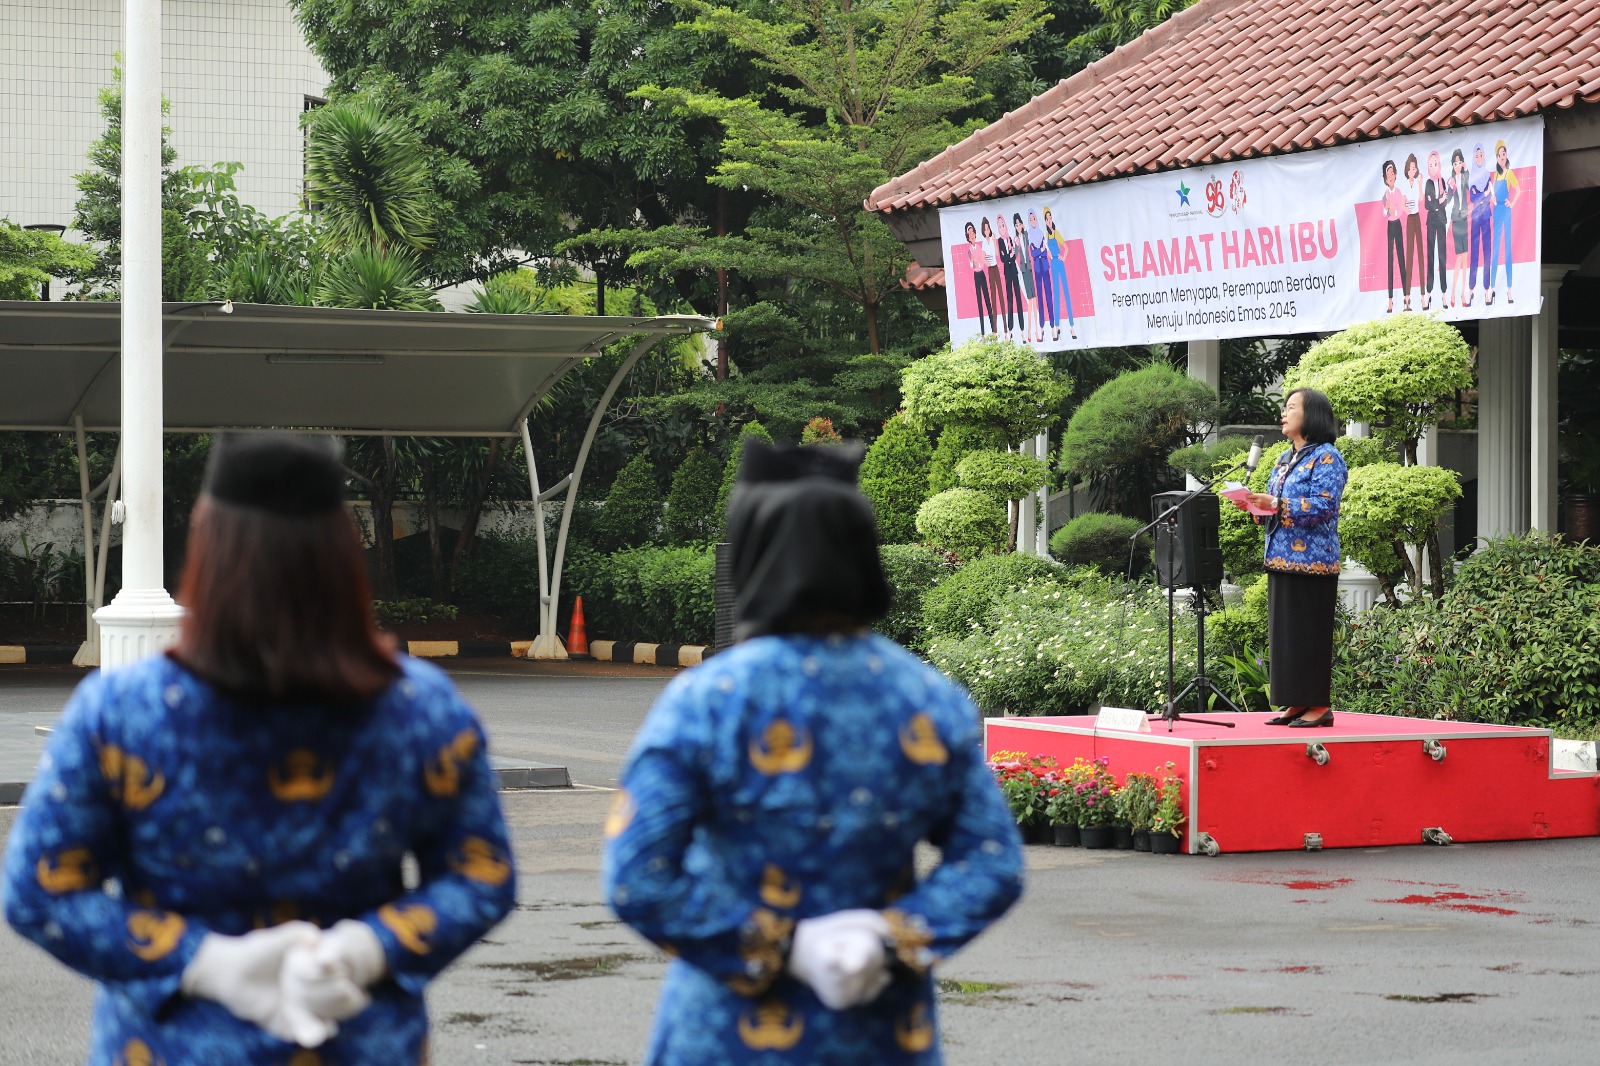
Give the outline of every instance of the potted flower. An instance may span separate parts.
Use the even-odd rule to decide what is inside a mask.
[[[1061,771],[1055,788],[1050,790],[1047,804],[1046,815],[1052,831],[1054,842],[1057,846],[1076,846],[1080,845],[1079,826],[1082,803],[1077,785],[1090,775],[1091,767],[1080,757],[1070,766]]]
[[[1110,759],[1102,756],[1092,761],[1088,774],[1073,786],[1082,805],[1079,816],[1080,840],[1084,848],[1105,848],[1111,846],[1114,811],[1115,782],[1106,767]]]
[[[1047,830],[1045,811],[1049,790],[1057,786],[1056,761],[1049,757],[1029,757],[1026,753],[1001,751],[991,756],[991,766],[1013,817],[1022,833],[1024,841],[1030,843],[1042,843]]]
[[[1183,779],[1170,773],[1160,780],[1158,801],[1151,822],[1151,851],[1160,854],[1170,854],[1178,852],[1182,834],[1182,826],[1186,819],[1182,806]]]
[[[1150,829],[1159,800],[1159,790],[1154,774],[1134,772],[1127,775],[1117,797],[1120,818],[1130,828],[1133,850],[1150,852]]]

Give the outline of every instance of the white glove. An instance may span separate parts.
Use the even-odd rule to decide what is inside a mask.
[[[795,926],[787,968],[791,974],[812,988],[823,1004],[833,1010],[843,1010],[871,1003],[889,985],[888,956],[884,942],[891,929],[880,912],[868,909],[851,909],[800,921]]]
[[[370,1004],[370,998],[363,989],[351,980],[345,966],[319,961],[313,948],[296,944],[285,954],[280,980],[280,988],[285,1001],[294,1004],[327,1021],[340,1022],[356,1015]]]
[[[331,1037],[338,1027],[282,996],[280,977],[285,956],[294,946],[313,947],[318,943],[319,930],[308,922],[292,922],[238,936],[207,934],[181,976],[180,989],[188,996],[216,1001],[242,1020],[254,1023],[277,1038],[306,1047],[316,1047]]]
[[[339,973],[359,989],[368,989],[388,973],[388,960],[380,939],[370,926],[358,920],[343,919],[322,933],[321,940],[312,954],[316,962],[332,972]]]

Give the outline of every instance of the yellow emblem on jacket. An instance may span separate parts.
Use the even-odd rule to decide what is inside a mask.
[[[752,765],[763,774],[769,776],[803,770],[812,759],[813,743],[809,734],[795,729],[787,720],[777,719],[768,726],[759,740],[752,740],[749,745],[749,755]]]
[[[604,828],[604,837],[609,840],[618,836],[627,829],[636,813],[636,806],[630,793],[625,789],[620,789],[614,796],[609,808]]]
[[[400,906],[393,904],[385,904],[379,908],[378,915],[383,925],[391,931],[405,948],[416,954],[427,954],[432,947],[426,940],[437,930],[437,916],[431,908],[423,904],[411,904]]]
[[[114,1066],[163,1066],[164,1061],[156,1056],[148,1044],[138,1038],[131,1038],[124,1046],[121,1053],[114,1061]]]
[[[802,896],[802,888],[788,877],[780,867],[769,863],[764,867],[762,884],[760,890],[761,899],[770,906],[782,909],[791,909],[798,904]]]
[[[1307,546],[1303,539],[1296,538],[1292,543],[1291,547],[1294,552],[1303,552],[1307,550]]]
[[[895,1040],[900,1049],[909,1053],[920,1053],[928,1050],[933,1046],[935,1034],[934,1026],[928,1016],[926,1005],[919,1003],[912,1006],[907,1014],[896,1019],[894,1027]]]
[[[501,858],[492,842],[476,836],[469,836],[462,843],[456,857],[451,859],[451,868],[471,880],[493,886],[503,885],[512,873],[510,863]]]
[[[742,1042],[753,1050],[787,1051],[797,1045],[804,1033],[804,1020],[780,999],[768,999],[742,1014],[738,1021],[738,1033]]]
[[[1333,455],[1330,453],[1328,454],[1324,454],[1320,460],[1320,465],[1331,465],[1334,461]]]
[[[301,1049],[291,1056],[284,1066],[323,1066],[324,1061],[319,1053],[305,1049]]]
[[[1304,513],[1311,511],[1309,500],[1305,498],[1300,498],[1300,510]]]
[[[335,775],[333,768],[315,753],[306,749],[295,749],[285,756],[280,765],[270,768],[268,774],[268,786],[274,797],[283,802],[311,802],[325,797],[334,787]]]
[[[939,737],[937,729],[931,717],[925,713],[919,712],[899,732],[900,745],[904,754],[914,763],[920,765],[944,765],[948,760],[948,750]]]
[[[470,760],[478,751],[478,736],[472,729],[466,729],[457,734],[450,742],[443,746],[432,760],[424,766],[424,781],[429,792],[437,797],[443,798],[455,795],[459,789],[460,765]]]
[[[115,745],[106,744],[101,746],[97,755],[102,775],[109,785],[111,795],[130,810],[144,810],[164,792],[165,780],[162,774],[152,771],[141,757],[125,752]]]
[[[186,928],[185,920],[179,915],[169,912],[145,910],[135,910],[128,916],[129,949],[136,956],[145,961],[155,961],[166,956],[176,948]]]
[[[36,878],[41,888],[53,895],[59,895],[88,888],[98,880],[92,854],[88,847],[75,847],[59,853],[52,864],[47,856],[40,856],[36,866]]]

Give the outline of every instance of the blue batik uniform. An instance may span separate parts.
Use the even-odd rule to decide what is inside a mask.
[[[1016,829],[982,755],[979,714],[959,688],[883,636],[825,637],[782,635],[749,639],[673,681],[654,706],[633,745],[609,824],[603,876],[607,900],[627,923],[675,957],[668,970],[646,1058],[651,1066],[729,1066],[748,1063],[927,1064],[940,1062],[931,964],[955,951],[1003,913],[1021,892],[1021,853]],[[826,1009],[808,987],[783,973],[786,942],[797,920],[855,908],[881,909],[889,921],[899,976],[878,1001],[840,1013]],[[941,866],[918,884],[912,858],[921,839],[942,848]]]
[[[362,711],[246,705],[227,698],[171,659],[156,657],[114,673],[92,675],[79,686],[56,726],[5,853],[5,909],[11,925],[71,967],[98,981],[89,1058],[91,1064],[383,1066],[418,1063],[426,1053],[425,983],[505,915],[514,901],[514,872],[481,726],[445,676],[433,666],[403,658],[403,677]],[[385,949],[391,976],[372,989],[373,1005],[344,1023],[334,1039],[313,1052],[282,1042],[210,1001],[183,997],[180,976],[207,932],[236,935],[297,918],[326,927],[346,917],[367,922]],[[402,855],[418,860],[420,886],[408,892],[402,884]]]
[[[1286,451],[1280,456],[1268,481],[1268,492],[1282,500],[1279,515],[1264,518],[1267,529],[1264,559],[1265,569],[1278,572],[1336,576],[1340,571],[1341,554],[1337,522],[1348,472],[1343,456],[1332,443],[1311,445],[1300,452]]]

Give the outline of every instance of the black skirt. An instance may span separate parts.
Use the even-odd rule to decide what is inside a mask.
[[[1270,704],[1280,707],[1317,707],[1330,705],[1333,640],[1338,577],[1268,571],[1268,619],[1270,660]]]

